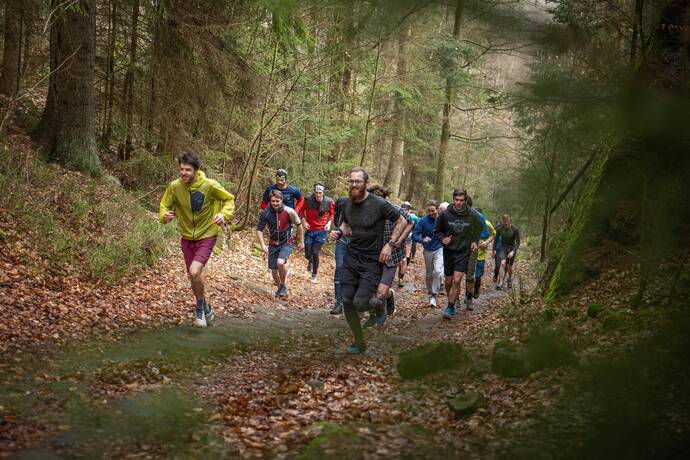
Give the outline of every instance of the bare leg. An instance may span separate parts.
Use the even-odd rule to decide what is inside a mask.
[[[282,259],[278,259],[277,262],[279,277],[280,286],[281,285],[285,285],[287,276],[287,272],[286,261]]]
[[[204,266],[201,262],[193,261],[189,268],[188,273],[189,278],[191,283],[191,287],[197,301],[203,300],[205,297],[205,290],[202,275],[202,273]]]
[[[454,272],[453,276],[451,277],[452,281],[452,285],[451,289],[448,293],[448,302],[451,304],[455,304],[459,296],[462,289],[462,282],[464,278],[464,273],[460,272]]]
[[[276,286],[280,286],[281,283],[280,276],[277,269],[271,269],[271,273],[274,281],[274,285]]]

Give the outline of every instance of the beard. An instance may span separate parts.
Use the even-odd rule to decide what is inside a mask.
[[[350,187],[349,192],[349,196],[351,200],[356,201],[357,201],[363,198],[365,194],[366,190],[366,186],[363,185],[362,187],[354,186],[355,187]]]

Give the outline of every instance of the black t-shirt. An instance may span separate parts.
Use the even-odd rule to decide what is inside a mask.
[[[352,235],[349,247],[357,251],[378,255],[386,242],[383,239],[385,221],[390,220],[396,222],[401,216],[391,203],[382,198],[370,193],[365,200],[359,203],[348,200],[343,210],[343,221],[349,225],[352,231]]]
[[[500,238],[501,244],[505,247],[513,248],[516,252],[520,245],[520,234],[518,228],[514,225],[511,224],[510,227],[505,227],[502,223],[499,226],[495,228],[496,232],[496,239]]]

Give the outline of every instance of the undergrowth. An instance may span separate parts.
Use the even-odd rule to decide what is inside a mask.
[[[35,155],[28,140],[19,136],[13,136],[0,147],[0,193],[3,197],[1,225],[3,239],[27,239],[38,254],[49,266],[112,282],[127,274],[154,264],[166,246],[163,241],[175,235],[174,226],[163,226],[158,223],[157,216],[140,205],[134,197],[120,188],[107,176],[92,178],[43,161]],[[25,264],[30,265],[38,262],[27,260]]]

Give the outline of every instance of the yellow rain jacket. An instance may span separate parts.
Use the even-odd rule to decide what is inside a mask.
[[[208,179],[202,171],[198,170],[193,183],[188,186],[179,178],[170,183],[166,189],[161,200],[159,216],[160,222],[165,223],[164,214],[174,209],[177,221],[177,227],[183,239],[196,241],[215,236],[222,232],[221,227],[213,223],[215,215],[220,213],[224,216],[226,223],[230,220],[235,208],[233,195],[228,192],[216,181],[212,179]]]
[[[486,219],[486,224],[489,234],[492,238],[496,236],[496,230],[488,219]],[[478,260],[485,260],[486,258],[487,249],[485,246],[484,248],[480,247],[478,251],[477,261]],[[486,239],[490,238],[488,237],[484,239]]]

